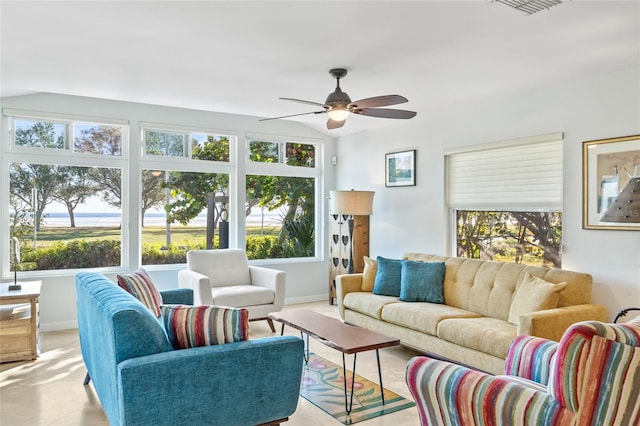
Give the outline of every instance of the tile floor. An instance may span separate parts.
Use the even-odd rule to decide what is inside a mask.
[[[87,386],[81,385],[86,372],[80,353],[77,330],[41,333],[42,343],[40,358],[32,362],[17,362],[0,364],[0,426],[79,426],[108,425],[99,401],[91,385]],[[411,397],[405,383],[405,368],[409,359],[419,353],[409,349],[399,346],[380,350],[384,387],[410,399]],[[297,410],[283,426],[336,426],[340,423],[301,397]],[[358,423],[363,426],[390,426],[419,425],[417,410],[414,407]],[[375,351],[362,353],[358,356],[357,373],[377,383]],[[342,361],[340,353],[310,339],[310,350],[340,365]],[[308,308],[324,314],[337,317],[337,307],[324,302],[288,306],[284,309]],[[254,338],[272,335],[266,321],[250,322],[250,335]],[[285,334],[298,334],[295,330],[285,327]],[[281,324],[275,323],[279,333]],[[352,358],[348,356],[348,364]]]

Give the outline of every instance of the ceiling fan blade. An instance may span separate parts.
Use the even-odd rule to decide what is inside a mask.
[[[342,127],[345,123],[346,120],[338,121],[330,119],[327,122],[327,128],[331,130],[332,129],[336,129]]]
[[[383,118],[402,119],[409,119],[415,117],[417,113],[413,111],[401,110],[395,109],[373,108],[365,108],[352,111],[353,113],[367,116]]]
[[[296,102],[301,103],[318,106],[323,107],[325,107],[325,105],[323,104],[311,101],[302,100],[293,98],[284,98],[282,97],[278,99]]]
[[[324,110],[322,111],[318,111],[302,113],[288,115],[275,117],[265,118],[260,119],[257,121],[267,121],[271,120],[288,118],[298,116],[314,114],[319,114],[327,112]]]
[[[375,107],[388,106],[395,105],[403,103],[408,102],[408,99],[402,96],[398,95],[387,95],[383,96],[380,96],[363,99],[353,102],[348,107],[360,108],[358,109]]]

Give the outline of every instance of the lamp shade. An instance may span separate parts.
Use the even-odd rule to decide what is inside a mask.
[[[375,192],[371,191],[359,191],[351,190],[349,191],[330,191],[330,212],[333,214],[360,215],[372,215],[373,211],[373,200]]]

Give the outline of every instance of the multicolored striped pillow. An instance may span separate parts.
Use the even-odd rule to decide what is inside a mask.
[[[144,268],[139,268],[138,270],[130,274],[122,275],[117,275],[117,284],[126,291],[131,294],[139,300],[152,311],[157,319],[161,314],[159,306],[162,304],[162,296],[155,286],[151,278]]]
[[[218,306],[161,305],[160,308],[166,332],[170,341],[175,349],[181,349],[243,341],[248,339],[248,310],[244,308],[234,308]]]

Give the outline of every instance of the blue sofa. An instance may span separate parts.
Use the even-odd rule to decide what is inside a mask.
[[[303,340],[293,336],[279,336],[218,345],[179,350],[173,350],[161,323],[142,303],[102,275],[95,273],[79,273],[76,278],[78,326],[82,355],[91,381],[111,425],[173,425],[177,424],[212,425],[237,425],[278,424],[296,411],[298,401],[303,359]],[[174,289],[161,292],[164,304],[193,304],[193,294],[190,289]]]

